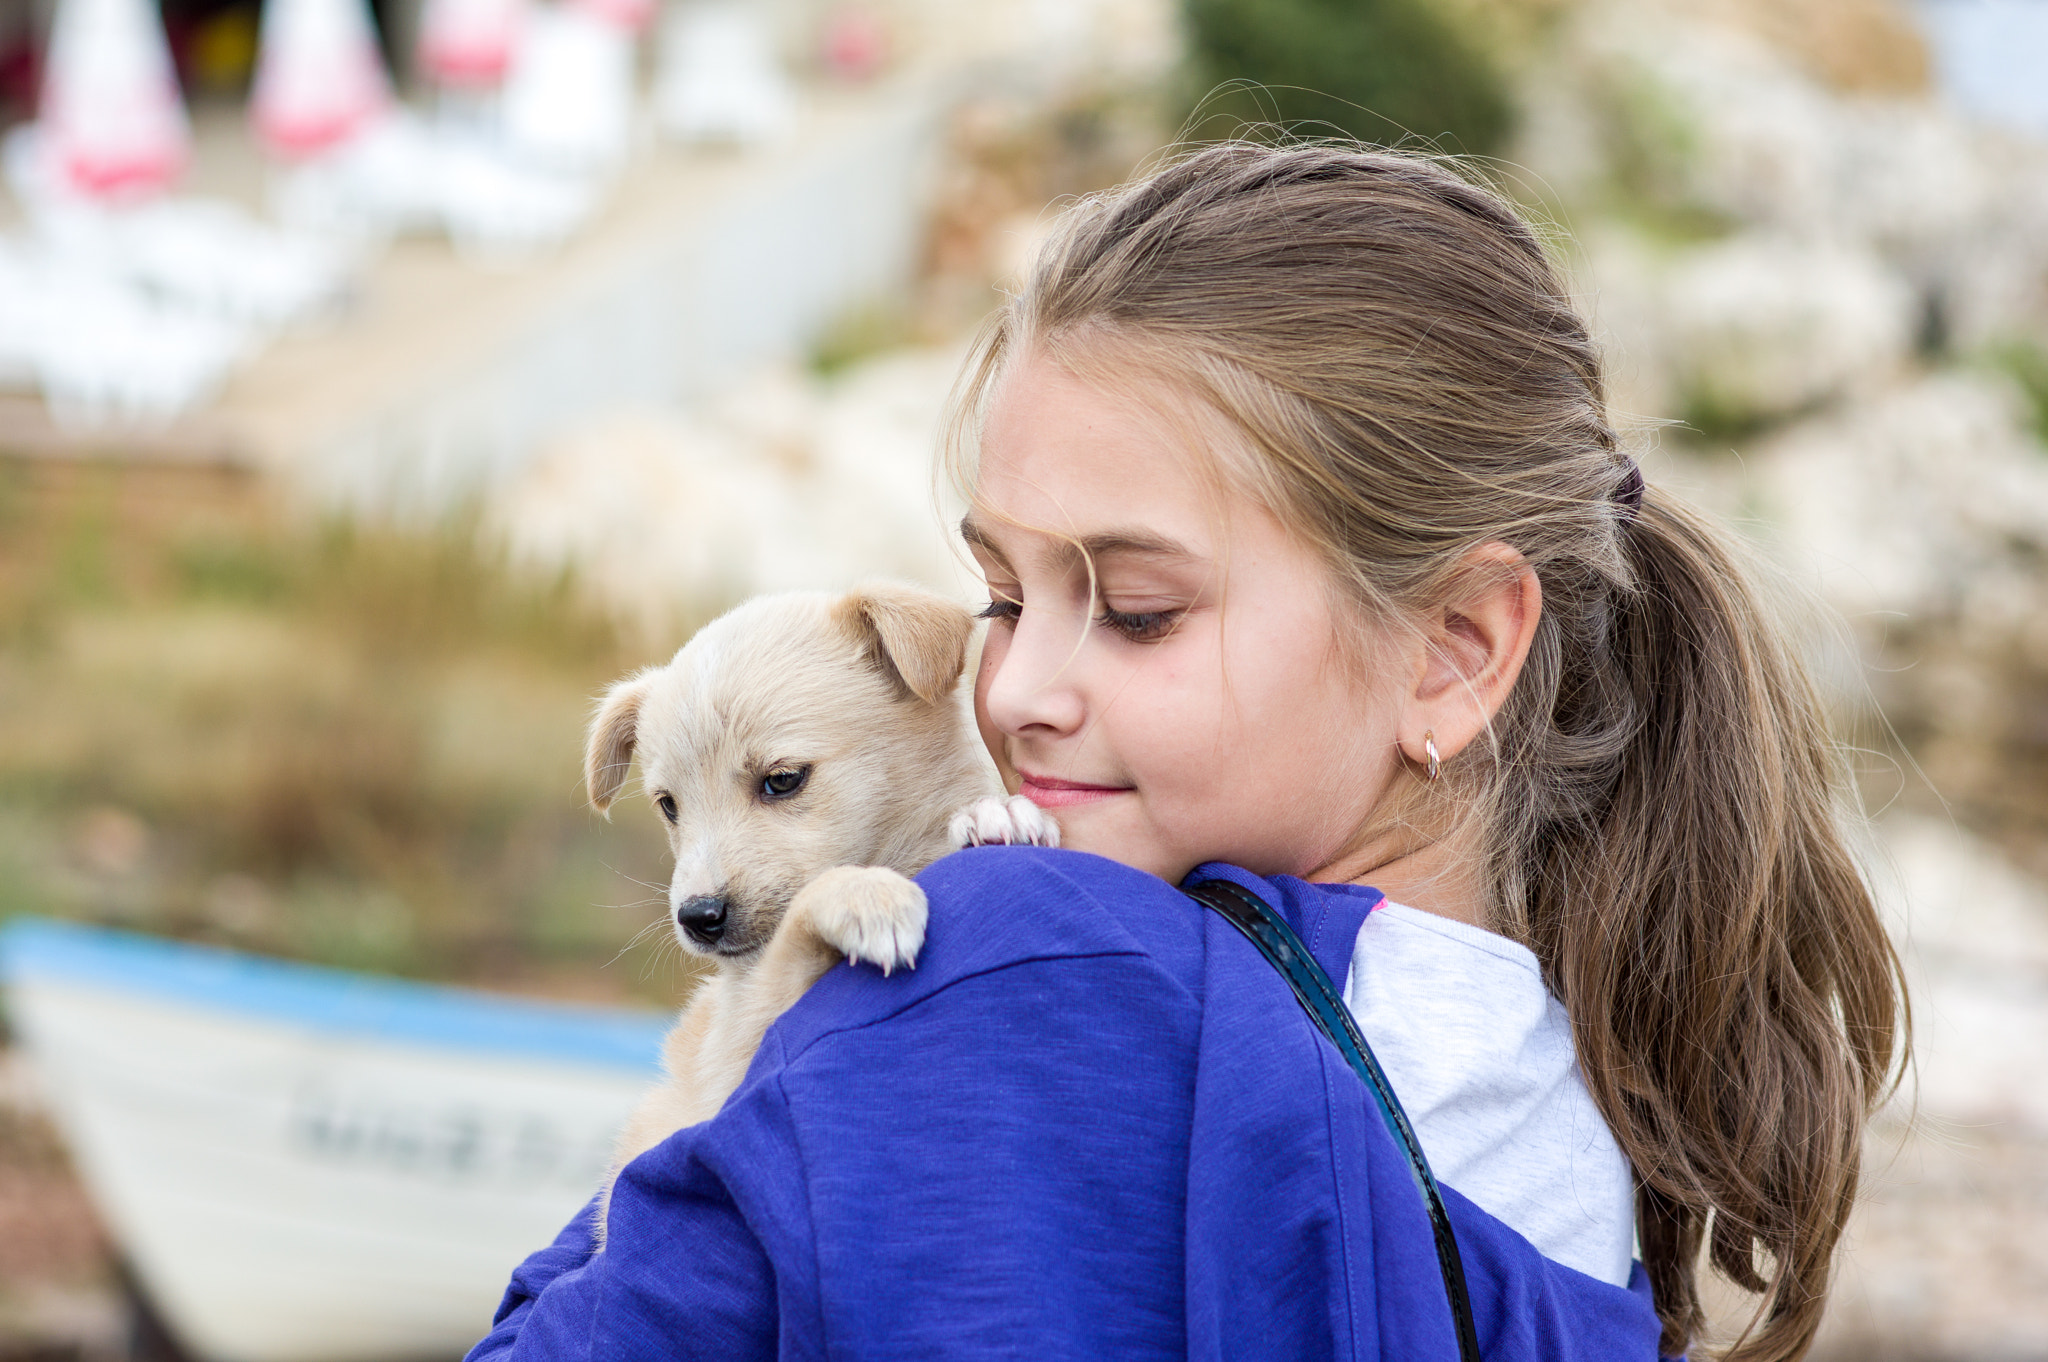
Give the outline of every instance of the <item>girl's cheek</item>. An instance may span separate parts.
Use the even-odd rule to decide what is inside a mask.
[[[987,700],[991,687],[1007,653],[1010,639],[1007,632],[991,627],[985,633],[973,685],[973,702],[977,723],[985,728],[990,725]]]
[[[973,711],[978,734],[997,768],[1007,792],[1015,794],[1021,783],[1007,759],[1005,736],[990,718],[986,701],[989,688],[1000,666],[1003,653],[1007,650],[1008,637],[991,628],[985,637],[981,660],[976,673],[973,692]]]

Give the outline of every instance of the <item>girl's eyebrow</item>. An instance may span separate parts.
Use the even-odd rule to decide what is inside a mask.
[[[972,547],[979,549],[1005,567],[1010,566],[1006,557],[988,534],[978,526],[970,513],[959,522],[958,530],[965,542]]]
[[[1077,562],[1085,555],[1090,558],[1118,555],[1196,561],[1199,556],[1177,541],[1140,528],[1118,528],[1071,538],[1060,537],[1055,552],[1060,556]],[[986,532],[976,524],[971,514],[961,520],[959,529],[963,539],[1007,567],[1008,560]]]

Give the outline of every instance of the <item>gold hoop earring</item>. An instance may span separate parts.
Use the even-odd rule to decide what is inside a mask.
[[[1434,740],[1433,730],[1426,730],[1423,740],[1423,746],[1427,758],[1426,779],[1431,782],[1437,781],[1441,773],[1441,757]]]

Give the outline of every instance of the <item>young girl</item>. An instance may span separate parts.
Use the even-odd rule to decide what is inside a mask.
[[[962,527],[991,588],[975,712],[1006,780],[1059,817],[1069,852],[977,849],[931,868],[928,946],[912,976],[835,971],[780,1022],[725,1112],[643,1157],[619,1181],[608,1252],[592,1259],[582,1221],[524,1266],[479,1357],[878,1354],[1445,1357],[1456,1351],[1415,1191],[1345,1072],[1264,962],[1168,886],[1227,878],[1276,903],[1345,992],[1445,1187],[1485,1357],[1678,1356],[1700,1329],[1700,1258],[1763,1299],[1740,1362],[1797,1358],[1811,1341],[1857,1181],[1860,1132],[1895,1063],[1898,967],[1834,821],[1840,780],[1813,690],[1715,529],[1643,480],[1606,423],[1597,356],[1535,234],[1496,196],[1425,160],[1337,146],[1208,148],[1068,213],[970,365],[953,459],[973,508]]]

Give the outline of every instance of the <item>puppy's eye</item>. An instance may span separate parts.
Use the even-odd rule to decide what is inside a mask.
[[[787,798],[801,789],[807,780],[810,770],[809,766],[799,767],[778,767],[771,770],[762,780],[760,787],[761,796],[768,800],[778,800]]]
[[[662,816],[668,823],[673,824],[677,821],[678,814],[676,802],[667,792],[658,795],[655,801],[656,805]]]

